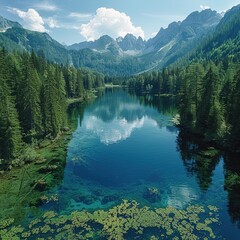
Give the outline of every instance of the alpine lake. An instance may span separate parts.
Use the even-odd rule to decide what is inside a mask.
[[[74,130],[67,148],[66,164],[59,183],[42,193],[42,202],[38,205],[35,215],[29,206],[24,206],[25,212],[17,222],[12,218],[8,218],[0,220],[0,239],[121,239],[190,239],[223,239],[236,240],[240,238],[240,198],[239,185],[227,186],[228,182],[235,176],[228,176],[232,169],[240,174],[239,156],[224,153],[175,127],[172,120],[177,113],[174,97],[144,96],[137,97],[120,88],[108,88],[99,93],[99,97],[87,103],[76,103],[71,105],[68,110],[68,122]]]

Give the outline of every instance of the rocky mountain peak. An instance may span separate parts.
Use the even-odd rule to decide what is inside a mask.
[[[145,45],[146,42],[139,36],[138,38],[132,34],[129,34],[129,33],[123,38],[118,38],[117,41],[120,47],[123,51],[136,50],[140,50],[144,49]]]
[[[0,17],[0,32],[3,32],[10,28],[14,27],[18,28],[22,28],[22,27],[19,23],[11,21],[6,19],[1,16]]]

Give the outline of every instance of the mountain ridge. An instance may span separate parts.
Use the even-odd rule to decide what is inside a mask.
[[[161,28],[155,37],[145,41],[140,37],[136,37],[131,34],[114,39],[107,35],[105,35],[94,41],[77,43],[69,46],[64,46],[55,40],[47,33],[40,33],[24,29],[19,23],[12,22],[1,17],[0,20],[0,29],[4,29],[0,33],[0,46],[4,47],[8,50],[29,51],[33,50],[36,52],[43,51],[48,60],[56,63],[73,65],[76,67],[86,67],[109,75],[126,76],[135,74],[156,68],[163,68],[190,54],[203,39],[208,35],[213,36],[216,31],[224,23],[225,19],[233,17],[239,13],[240,4],[227,12],[224,17],[215,11],[208,9],[200,12],[196,11],[188,15],[183,21],[173,22],[166,28]]]

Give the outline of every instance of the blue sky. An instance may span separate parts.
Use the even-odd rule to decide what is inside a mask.
[[[160,0],[41,0],[0,0],[0,15],[8,19],[19,22],[27,29],[43,32],[48,32],[53,38],[62,43],[70,44],[87,40],[94,40],[98,38],[102,35],[107,34],[115,38],[119,36],[123,36],[129,33],[148,39],[154,36],[162,27],[166,28],[171,22],[185,19],[187,15],[194,11],[200,11],[206,8],[210,8],[219,12],[224,11],[240,3],[240,1],[232,0],[168,0],[164,1]]]

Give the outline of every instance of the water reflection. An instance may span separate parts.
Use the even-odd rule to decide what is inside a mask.
[[[240,228],[240,166],[239,162],[240,156],[239,154],[224,153],[211,147],[196,137],[194,137],[183,130],[179,132],[177,139],[177,148],[181,155],[182,160],[188,174],[197,178],[199,186],[202,191],[207,191],[212,184],[212,179],[214,171],[220,160],[223,159],[224,161],[224,188],[228,193],[228,212],[231,218],[232,222],[237,224]]]
[[[228,206],[228,210],[230,215],[233,222],[238,224],[239,228],[240,226],[240,163],[239,165],[240,154],[235,154],[227,153],[224,158],[225,158],[224,164],[225,174],[225,182],[224,186],[225,188],[228,192],[228,202],[229,200]]]
[[[85,124],[86,129],[92,133],[97,135],[102,143],[107,144],[112,144],[120,141],[125,140],[131,136],[132,132],[136,129],[142,128],[147,118],[152,120],[152,125],[157,125],[161,128],[166,126],[169,131],[173,132],[177,131],[175,127],[169,125],[169,121],[174,113],[173,107],[174,109],[173,101],[169,102],[169,99],[165,98],[161,99],[156,97],[151,100],[155,100],[151,102],[148,96],[143,97],[139,99],[135,96],[130,96],[124,91],[116,89],[117,93],[113,99],[112,90],[108,90],[95,102],[89,104],[87,108],[80,106],[79,109],[81,109],[79,118],[81,123],[85,114],[88,120]],[[76,119],[76,109],[75,107],[69,110],[70,119]],[[156,111],[159,107],[164,111],[160,114]],[[166,113],[169,113],[169,118],[166,118]],[[142,107],[146,104],[151,107]],[[166,108],[167,105],[170,108]],[[85,109],[84,115],[83,109]]]
[[[105,122],[101,119],[96,117],[97,116],[92,116],[88,118],[88,122],[86,124],[86,129],[90,131],[98,136],[100,140],[100,142],[106,144],[106,145],[116,143],[120,141],[125,140],[130,137],[131,133],[135,130],[134,129],[140,128],[144,125],[145,119],[145,117],[140,118],[142,119],[137,119],[133,121],[128,122],[125,118],[121,118],[119,119],[115,118],[111,121],[111,125],[109,127],[109,124]]]
[[[67,207],[71,209],[87,208],[93,209],[106,208],[118,202],[123,198],[134,199],[143,204],[149,203],[144,197],[147,188],[157,188],[160,194],[159,202],[150,203],[152,207],[173,206],[179,208],[183,208],[190,204],[216,204],[220,208],[225,228],[229,231],[226,236],[231,236],[235,225],[229,222],[227,211],[233,222],[239,223],[240,215],[240,183],[234,178],[240,174],[237,157],[229,154],[225,156],[209,144],[205,144],[198,139],[173,126],[170,120],[176,113],[174,98],[162,98],[155,96],[132,96],[121,90],[108,90],[99,98],[90,104],[81,105],[69,110],[70,121],[77,128],[69,145],[67,163],[61,193]],[[239,233],[239,229],[234,231]],[[79,119],[77,127],[77,118]]]
[[[168,206],[172,206],[176,208],[182,209],[183,208],[192,202],[198,199],[198,193],[192,188],[186,185],[179,185],[175,186],[170,186],[171,194],[168,199]]]
[[[212,183],[212,179],[213,173],[221,158],[221,153],[217,150],[205,144],[195,137],[192,136],[183,130],[179,132],[177,139],[177,143],[178,151],[180,152],[183,163],[188,173],[188,174],[196,176],[197,180],[198,180],[199,186],[202,191],[206,191]]]

